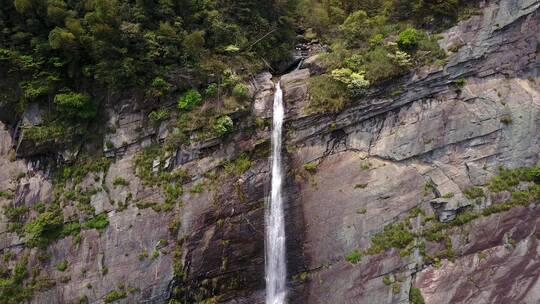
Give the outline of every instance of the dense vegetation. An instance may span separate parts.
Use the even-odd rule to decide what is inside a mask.
[[[211,83],[207,95],[215,94],[230,75],[246,75],[251,72],[276,65],[290,55],[294,36],[291,15],[295,1],[207,0],[97,0],[75,1],[53,0],[0,0],[0,73],[6,76],[0,80],[0,106],[4,112],[21,113],[29,102],[38,102],[46,105],[50,111],[42,127],[26,130],[26,136],[39,142],[81,133],[83,128],[74,127],[89,121],[95,121],[99,108],[112,93],[128,89],[134,90],[134,94],[142,94],[147,101],[157,100],[174,91],[182,91],[190,87],[197,89]],[[232,94],[246,94],[243,87],[235,88],[233,83],[231,88],[224,88]],[[228,123],[224,117],[216,128],[222,133],[227,131]],[[166,116],[165,111],[153,113],[153,119],[160,120]]]
[[[378,0],[356,1],[302,0],[299,6],[300,19],[305,28],[305,39],[318,38],[331,46],[329,52],[321,56],[322,65],[327,73],[310,79],[311,102],[308,111],[313,112],[337,111],[343,108],[349,100],[363,96],[370,87],[405,74],[415,67],[435,62],[442,63],[446,55],[438,46],[435,32],[454,24],[458,19],[471,13],[475,1],[447,0],[436,1],[410,0]],[[400,94],[399,88],[391,94]]]
[[[350,100],[363,95],[369,87],[406,73],[413,67],[444,58],[445,54],[439,49],[432,31],[447,27],[468,11],[465,0],[422,1],[388,0],[353,1],[349,0],[296,0],[266,1],[242,0],[96,0],[76,1],[54,0],[0,0],[0,72],[8,76],[0,80],[0,105],[4,113],[22,113],[29,102],[43,103],[49,111],[42,125],[24,129],[24,137],[41,144],[52,140],[65,141],[76,135],[82,136],[88,128],[86,124],[96,121],[104,102],[113,103],[112,94],[127,90],[149,102],[177,98],[178,110],[188,116],[179,120],[177,130],[190,130],[205,126],[204,134],[221,136],[232,131],[234,125],[227,113],[240,108],[250,97],[245,81],[248,75],[260,70],[278,66],[290,57],[297,32],[303,40],[317,38],[331,46],[331,51],[322,57],[329,73],[311,79],[312,97],[311,111],[338,111]],[[149,115],[149,121],[156,123],[171,117],[170,109],[156,107]],[[173,140],[173,145],[185,140],[186,134],[181,132]],[[194,115],[190,115],[196,107],[203,109]]]

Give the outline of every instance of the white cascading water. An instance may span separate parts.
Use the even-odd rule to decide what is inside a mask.
[[[284,116],[283,99],[282,92],[279,82],[277,82],[273,105],[273,122],[272,145],[272,164],[271,187],[271,196],[269,205],[266,211],[266,304],[282,304],[286,303],[286,268],[285,245],[285,225],[282,194],[282,168],[281,157],[282,135],[282,127]]]

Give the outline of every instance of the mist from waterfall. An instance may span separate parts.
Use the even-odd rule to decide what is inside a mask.
[[[270,201],[266,210],[266,270],[266,304],[282,304],[286,303],[286,266],[285,243],[285,226],[282,192],[282,180],[283,182],[281,153],[282,147],[282,126],[284,117],[283,94],[278,81],[276,86],[276,90],[273,103],[273,118],[272,147],[271,164],[272,168],[271,183],[271,194]]]

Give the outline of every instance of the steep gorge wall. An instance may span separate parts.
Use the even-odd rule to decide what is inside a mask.
[[[533,0],[489,2],[478,15],[443,33],[442,46],[447,50],[458,44],[465,44],[451,55],[443,66],[426,67],[373,92],[337,114],[307,115],[304,110],[309,98],[306,82],[316,70],[316,60],[308,60],[307,67],[281,77],[287,111],[286,158],[287,245],[292,303],[408,303],[411,286],[419,289],[427,303],[537,303],[540,298],[537,283],[540,273],[535,257],[539,251],[537,235],[538,207],[534,204],[476,219],[469,224],[445,231],[457,257],[443,260],[435,266],[425,262],[418,249],[403,257],[396,248],[362,258],[356,265],[344,259],[351,251],[368,249],[372,238],[390,224],[403,220],[414,207],[445,222],[473,204],[462,192],[472,185],[481,186],[503,166],[512,168],[537,164],[540,147],[540,85],[539,78],[540,2]],[[157,145],[173,133],[173,118],[156,126],[148,123],[145,110],[130,98],[113,97],[119,101],[107,109],[108,116],[105,153],[112,162],[106,170],[87,173],[80,181],[54,182],[48,160],[40,157],[14,158],[14,131],[2,126],[0,136],[0,189],[11,195],[0,196],[0,204],[34,207],[40,202],[51,203],[60,192],[61,198],[74,189],[78,194],[62,203],[64,218],[87,220],[79,209],[85,192],[95,215],[106,214],[109,224],[104,230],[82,229],[79,238],[71,234],[42,250],[25,246],[25,239],[8,230],[8,218],[0,214],[0,250],[16,254],[3,265],[10,269],[26,254],[30,271],[35,265],[41,270],[31,303],[73,303],[85,296],[89,303],[101,303],[117,290],[119,303],[165,303],[171,297],[188,302],[262,303],[264,298],[264,208],[269,182],[268,144],[273,88],[272,76],[267,72],[253,79],[254,103],[251,110],[232,113],[238,131],[228,137],[198,141],[171,152],[160,151],[150,159],[152,174],[188,172],[182,180],[183,193],[175,193],[175,205],[166,207],[168,181],[148,185],[136,172],[136,161],[145,147]],[[427,255],[434,255],[445,248],[440,242],[425,242]],[[502,199],[489,194],[479,208],[484,208]],[[421,215],[411,220],[414,230],[422,226]],[[316,162],[316,170],[304,170],[304,163]],[[249,166],[241,165],[242,154],[250,156]],[[69,263],[65,271],[56,266],[65,260]],[[437,190],[425,192],[427,182]],[[129,183],[114,183],[120,176]],[[76,153],[64,153],[65,158],[76,157]],[[38,212],[32,209],[28,217],[33,218]]]
[[[426,242],[424,255],[417,250],[404,255],[396,248],[379,254],[364,256],[357,265],[344,260],[354,250],[364,251],[369,248],[372,238],[386,226],[402,221],[418,208],[425,216],[412,216],[411,231],[421,231],[426,217],[435,216],[442,221],[449,221],[468,208],[479,209],[500,202],[501,198],[490,194],[478,207],[462,193],[471,186],[482,186],[503,167],[512,168],[537,165],[540,149],[538,134],[540,130],[539,43],[540,18],[538,1],[502,1],[486,4],[482,15],[476,16],[443,33],[442,46],[447,50],[457,43],[463,44],[442,67],[428,67],[388,86],[385,92],[375,92],[342,112],[333,115],[305,116],[301,110],[305,107],[307,71],[300,71],[285,77],[283,86],[285,93],[291,96],[288,142],[291,155],[298,169],[305,163],[316,163],[318,168],[301,184],[300,198],[305,226],[304,251],[308,261],[308,270],[303,277],[307,285],[303,301],[307,303],[408,303],[411,286],[419,289],[427,303],[535,303],[539,301],[538,286],[539,270],[535,257],[540,249],[537,237],[537,203],[481,218],[462,226],[445,231],[455,256],[431,266],[423,255],[432,256],[445,249],[443,242]],[[396,97],[388,97],[394,91],[403,92]],[[426,192],[426,184],[435,189]]]

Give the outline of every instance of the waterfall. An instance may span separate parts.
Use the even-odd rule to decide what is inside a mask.
[[[279,81],[276,86],[276,90],[273,103],[273,118],[272,149],[271,194],[269,206],[266,211],[266,304],[284,304],[286,300],[286,269],[285,246],[285,225],[282,194],[282,168],[281,157],[282,135],[282,126],[284,117],[283,96]]]

